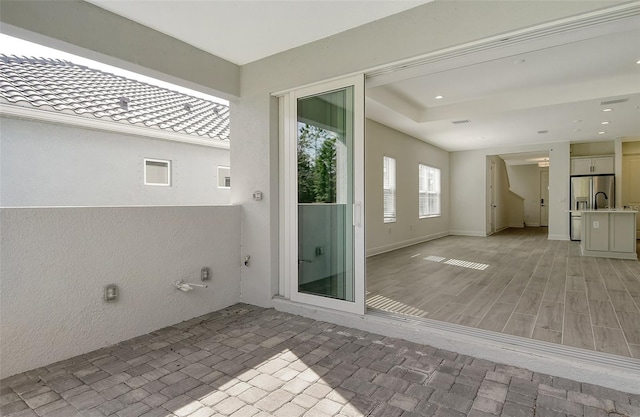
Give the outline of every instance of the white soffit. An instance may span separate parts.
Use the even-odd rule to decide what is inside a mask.
[[[200,49],[239,65],[243,65],[350,29],[432,1],[428,0],[393,0],[342,1],[328,0],[297,1],[243,0],[230,1],[124,0],[86,0],[90,3],[192,45]]]

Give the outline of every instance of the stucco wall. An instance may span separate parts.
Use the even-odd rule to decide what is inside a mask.
[[[2,128],[0,139],[0,184],[2,191],[0,198],[0,207],[48,206],[165,205],[212,205],[229,204],[231,190],[218,188],[217,166],[229,166],[230,154],[229,150],[168,141],[24,119],[1,117]],[[144,158],[171,160],[172,182],[170,187],[149,186],[144,184],[143,172]]]
[[[443,150],[371,120],[367,120],[366,127],[365,152],[366,240],[367,255],[380,253],[449,234],[449,153]],[[441,217],[419,219],[418,212],[418,163],[420,163],[441,169]],[[383,171],[382,161],[384,156],[388,156],[396,159],[396,205],[397,215],[395,223],[383,223],[383,191],[382,187]]]
[[[132,207],[110,208],[4,208],[0,210],[0,226],[2,230],[0,245],[0,292],[2,296],[0,307],[0,344],[1,378],[91,351],[109,345],[234,304],[240,300],[240,222],[241,208],[236,206],[213,207]],[[178,279],[200,283],[200,268],[211,267],[212,276],[207,289],[198,288],[186,294],[171,286]],[[103,286],[116,283],[120,290],[120,300],[114,303],[104,303]]]

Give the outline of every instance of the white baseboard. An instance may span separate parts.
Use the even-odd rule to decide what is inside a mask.
[[[548,240],[569,241],[567,240],[570,240],[568,235],[560,234],[549,234],[548,236]]]
[[[524,223],[513,223],[515,224],[511,224],[507,227],[512,228],[523,228],[525,227]]]
[[[502,226],[496,229],[495,233],[497,233],[507,229],[508,228],[510,227],[507,225],[503,226]]]
[[[487,236],[486,232],[482,231],[482,232],[478,231],[462,230],[449,230],[449,235],[463,236],[480,237],[485,237]]]
[[[368,257],[388,252],[420,243],[421,243],[439,238],[449,235],[449,232],[442,232],[429,235],[398,242],[396,242],[386,245],[366,250],[366,256]]]
[[[538,222],[533,223],[527,222],[525,222],[525,227],[540,227],[540,223]]]

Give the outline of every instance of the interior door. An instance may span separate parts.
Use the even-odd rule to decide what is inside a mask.
[[[286,232],[284,247],[288,291],[290,300],[360,314],[365,313],[364,232],[363,206],[364,196],[364,83],[363,75],[289,92],[286,98],[288,117],[284,123],[285,171],[284,179],[285,207],[284,221]]]
[[[491,161],[490,168],[490,234],[494,234],[496,231],[496,178],[496,165],[494,161]]]
[[[549,189],[549,171],[542,171],[540,174],[540,227],[548,227],[548,211]]]

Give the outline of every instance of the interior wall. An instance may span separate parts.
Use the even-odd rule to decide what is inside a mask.
[[[524,220],[525,226],[532,227],[540,227],[540,180],[541,182],[540,173],[544,171],[548,171],[548,168],[541,168],[534,164],[526,165],[507,165],[507,170],[509,175],[511,190],[524,198]]]
[[[474,236],[485,236],[488,229],[489,214],[488,209],[488,187],[489,179],[488,156],[503,154],[525,152],[548,151],[550,160],[549,229],[549,238],[553,240],[569,240],[569,221],[567,212],[568,206],[570,166],[569,149],[569,142],[563,143],[559,143],[506,147],[457,152],[451,152],[450,157],[451,181],[450,185],[451,197],[451,233],[456,234]]]
[[[240,300],[240,206],[219,206],[213,207],[26,208],[4,208],[0,210],[0,265],[2,302],[0,306],[0,344],[1,378],[66,359],[232,305]],[[200,269],[205,266],[211,269],[212,279],[208,282],[209,288],[198,288],[190,292],[182,292],[172,286],[177,279],[200,284]],[[108,284],[116,284],[120,290],[119,300],[113,303],[103,302],[103,287]]]
[[[0,140],[0,186],[2,190],[0,205],[7,207],[46,206],[165,205],[211,205],[230,204],[230,190],[218,188],[217,166],[229,166],[230,158],[229,150],[82,128],[46,122],[6,117],[1,117],[2,133]],[[171,187],[144,185],[144,158],[171,160]]]
[[[449,228],[449,153],[443,150],[374,121],[367,119],[365,144],[366,252],[367,256],[384,252],[446,235]],[[441,216],[423,219],[419,219],[418,210],[418,163],[424,164],[441,169]],[[388,156],[396,159],[396,223],[383,223],[383,191],[382,187],[383,175],[383,156]]]

